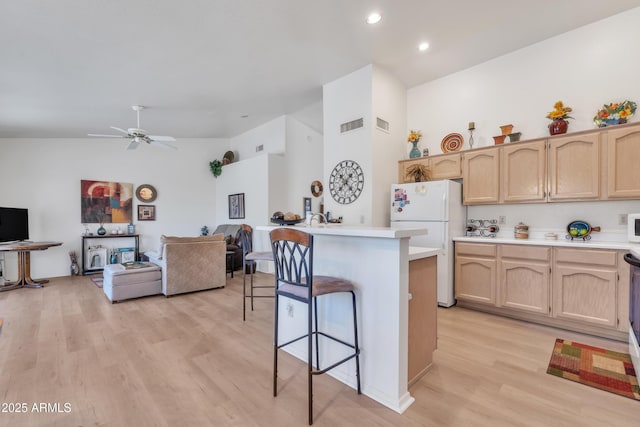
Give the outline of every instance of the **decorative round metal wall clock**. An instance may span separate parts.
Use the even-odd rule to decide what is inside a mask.
[[[364,177],[362,169],[355,161],[349,160],[344,160],[337,164],[331,173],[329,180],[329,190],[334,200],[341,204],[349,204],[355,201],[360,195],[363,189],[364,181]]]

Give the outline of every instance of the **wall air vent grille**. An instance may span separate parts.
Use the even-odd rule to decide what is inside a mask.
[[[384,131],[388,133],[389,131],[389,122],[385,120],[378,117],[376,119],[376,127],[379,129]]]
[[[363,118],[360,118],[355,120],[341,124],[340,127],[340,132],[343,133],[357,129],[363,127]]]

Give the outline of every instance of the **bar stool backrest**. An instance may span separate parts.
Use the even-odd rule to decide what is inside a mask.
[[[288,228],[279,228],[271,231],[270,235],[275,266],[275,276],[278,289],[283,285],[290,285],[302,288],[306,288],[306,298],[287,295],[303,302],[311,301],[313,268],[313,235],[301,231]]]
[[[252,230],[247,228],[242,228],[239,232],[241,239],[242,248],[243,252],[243,256],[245,256],[249,253],[253,252],[252,243]]]

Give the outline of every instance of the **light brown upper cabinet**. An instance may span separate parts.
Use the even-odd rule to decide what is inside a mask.
[[[607,131],[603,136],[606,143],[607,152],[606,193],[607,198],[616,199],[636,199],[640,198],[640,128],[636,126],[637,127],[614,129]]]
[[[429,158],[429,166],[432,175],[431,180],[454,179],[462,178],[461,167],[461,153],[453,153],[450,154],[434,156]]]
[[[596,131],[556,138],[550,138],[549,143],[549,199],[553,201],[566,200],[586,200],[599,198],[600,194],[600,138],[601,132]]]
[[[500,194],[500,152],[498,148],[490,148],[474,151],[464,152],[462,159],[463,181],[463,204],[495,204],[499,202]]]
[[[500,174],[501,202],[508,203],[535,202],[544,202],[546,198],[546,139],[519,144],[501,146]]]

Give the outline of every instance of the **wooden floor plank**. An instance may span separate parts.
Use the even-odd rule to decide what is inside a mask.
[[[256,299],[254,311],[247,311],[247,322],[242,321],[242,275],[228,278],[226,288],[171,297],[155,296],[111,304],[88,277],[55,278],[42,289],[20,289],[0,294],[0,315],[4,320],[0,343],[0,403],[28,403],[28,413],[0,413],[0,426],[196,426],[298,426],[307,424],[305,364],[281,352],[278,398],[272,398],[272,299]],[[409,390],[417,401],[401,416],[326,375],[315,378],[315,426],[571,426],[634,425],[640,416],[640,402],[545,374],[556,337],[626,352],[627,344],[452,307],[438,310],[438,349],[434,355],[434,367]],[[32,411],[33,403],[70,404],[70,412],[41,413]],[[258,273],[258,283],[271,284],[273,276]]]

